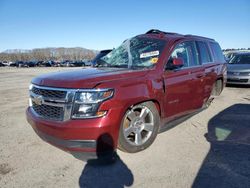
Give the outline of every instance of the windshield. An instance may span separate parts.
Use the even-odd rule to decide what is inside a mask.
[[[245,54],[247,55],[237,55],[233,57],[229,63],[232,64],[250,64],[250,54]]]
[[[150,68],[154,66],[158,61],[160,55],[165,45],[165,41],[157,39],[139,37],[136,37],[132,38],[125,41],[117,48],[113,50],[108,54],[100,59],[99,67],[100,66],[108,67],[129,68]]]

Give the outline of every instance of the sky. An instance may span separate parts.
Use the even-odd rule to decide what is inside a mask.
[[[150,0],[125,0],[127,1],[111,0],[100,1],[94,0],[0,0],[0,52],[9,49],[28,49],[50,47],[82,47],[95,50],[110,49],[118,46],[126,39],[145,32],[153,28],[169,32],[175,32],[183,34],[190,34],[199,35],[215,39],[224,49],[229,48],[250,48],[250,0],[196,0],[180,1],[158,0],[154,1]]]

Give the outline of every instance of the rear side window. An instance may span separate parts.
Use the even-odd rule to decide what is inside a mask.
[[[210,46],[213,54],[214,56],[214,60],[216,61],[223,62],[225,61],[224,57],[222,53],[222,51],[218,43],[212,42],[210,42]]]
[[[170,57],[170,60],[174,58],[182,58],[184,62],[184,66],[182,67],[186,67],[197,66],[199,64],[198,61],[197,52],[196,47],[194,42],[188,41],[189,42],[184,42],[177,45],[172,53]]]
[[[211,55],[210,55],[208,47],[206,43],[201,41],[198,41],[197,43],[199,54],[200,59],[202,64],[206,64],[207,63],[212,62]]]

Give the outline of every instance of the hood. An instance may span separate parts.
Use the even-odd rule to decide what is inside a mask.
[[[55,73],[44,74],[33,79],[31,83],[41,86],[53,87],[62,88],[70,88],[74,89],[79,88],[93,88],[98,84],[102,83],[103,82],[132,78],[141,77],[147,74],[148,70],[133,70],[129,69],[113,68],[85,68],[87,69],[83,69],[66,71],[55,72]]]
[[[250,64],[227,64],[227,69],[228,71],[232,71],[233,73],[233,71],[238,72],[250,72]]]

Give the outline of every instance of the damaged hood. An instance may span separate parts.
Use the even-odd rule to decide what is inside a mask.
[[[33,79],[32,82],[33,84],[41,86],[53,87],[62,88],[70,88],[74,89],[93,88],[97,85],[104,82],[113,81],[123,79],[128,79],[139,77],[146,75],[148,71],[146,70],[135,70],[119,68],[85,68],[87,69],[82,69],[66,71],[55,72],[55,73],[44,74]]]

